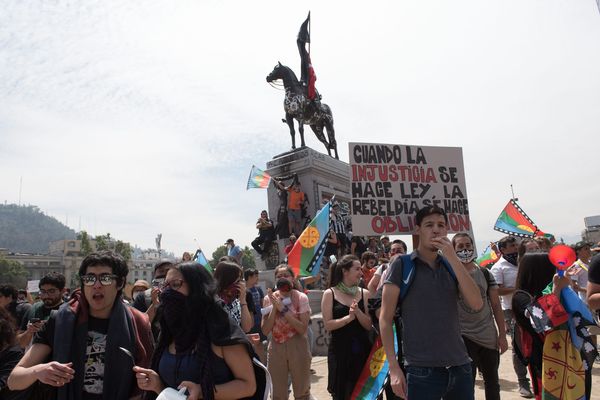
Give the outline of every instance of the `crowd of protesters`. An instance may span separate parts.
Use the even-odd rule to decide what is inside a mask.
[[[510,348],[520,396],[542,399],[542,357],[545,341],[557,326],[540,331],[528,312],[533,303],[553,304],[549,314],[564,312],[558,300],[561,290],[569,285],[594,312],[600,308],[600,254],[600,247],[582,241],[572,246],[578,258],[563,277],[556,275],[547,253],[553,245],[547,238],[524,239],[508,236],[493,245],[500,257],[491,268],[477,266],[473,238],[463,232],[448,239],[447,217],[442,209],[425,206],[416,216],[418,244],[410,255],[404,241],[354,236],[336,204],[321,269],[328,275],[298,278],[286,263],[271,270],[274,287],[260,287],[258,270],[241,266],[242,249],[229,238],[227,255],[218,260],[212,274],[185,255],[180,262],[163,261],[156,263],[151,281],[135,281],[128,297],[124,293],[128,268],[121,256],[109,251],[94,253],[84,258],[78,273],[82,285],[67,296],[64,276],[53,272],[40,279],[38,303],[9,285],[0,285],[0,399],[119,399],[154,398],[162,392],[185,390],[188,399],[223,399],[262,398],[272,379],[272,399],[311,399],[311,310],[305,290],[312,287],[323,289],[321,308],[324,328],[331,333],[327,357],[328,365],[327,388],[333,400],[349,399],[368,358],[376,335],[380,335],[389,364],[390,377],[384,393],[387,399],[474,399],[474,384],[478,370],[484,382],[485,400],[500,399],[499,356]],[[581,391],[590,399],[597,327],[589,327],[590,356]],[[260,253],[272,237],[273,224],[264,211],[256,225],[263,235],[251,244]],[[290,236],[285,252],[291,251],[297,235]],[[401,343],[397,353],[395,339]]]

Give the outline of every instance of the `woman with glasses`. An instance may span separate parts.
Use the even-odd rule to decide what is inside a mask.
[[[243,274],[242,270],[236,263],[227,261],[221,261],[216,266],[213,276],[217,284],[217,293],[219,297],[223,302],[223,308],[242,330],[247,333],[252,329],[253,323],[253,317],[250,311],[248,300],[252,301],[251,295],[247,296],[246,285],[243,279]]]
[[[349,399],[371,349],[371,345],[368,334],[371,328],[371,319],[367,311],[369,292],[359,287],[363,274],[360,261],[356,256],[346,255],[330,267],[330,288],[324,292],[321,305],[325,329],[331,332],[331,339],[328,355],[328,390],[334,399],[339,400]]]
[[[310,308],[308,298],[304,293],[294,289],[294,273],[287,264],[281,264],[274,271],[277,290],[273,292],[269,289],[264,301],[265,309],[271,310],[263,316],[262,325],[263,334],[272,336],[268,349],[268,367],[273,383],[273,400],[279,400],[288,399],[288,379],[290,375],[295,399],[300,400],[308,400],[310,396],[310,372],[311,356],[306,335],[310,316]]]
[[[135,366],[137,382],[140,389],[150,392],[159,393],[167,387],[176,388],[187,387],[188,399],[237,399],[252,396],[257,388],[251,357],[251,347],[243,332],[233,324],[216,299],[215,282],[208,272],[193,262],[176,265],[168,271],[160,296],[160,319],[161,333],[150,369]]]

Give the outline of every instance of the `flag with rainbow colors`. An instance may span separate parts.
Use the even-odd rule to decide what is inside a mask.
[[[318,213],[315,217],[300,235],[287,257],[287,263],[292,269],[296,277],[305,276],[316,275],[319,271],[321,263],[325,250],[330,223],[330,210],[333,199],[333,197]]]
[[[494,230],[502,232],[506,234],[523,237],[545,236],[544,232],[542,232],[520,207],[513,198],[511,199],[504,208],[498,218],[494,226]]]
[[[357,382],[351,395],[351,400],[367,400],[376,399],[382,392],[385,384],[389,378],[389,365],[382,342],[380,334],[376,340],[369,355]],[[394,345],[396,353],[398,352],[398,344],[396,338],[396,328],[393,324],[394,340]]]
[[[259,188],[266,189],[269,185],[271,180],[271,176],[266,172],[260,169],[253,165],[248,179],[247,186],[247,190],[251,188]]]

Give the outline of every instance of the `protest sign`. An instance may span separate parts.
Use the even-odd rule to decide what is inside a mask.
[[[471,230],[462,153],[462,147],[440,147],[405,145],[362,143],[349,143],[350,173],[352,202],[351,213],[353,233],[358,235],[411,234],[415,233],[415,217],[418,210],[424,206],[437,205],[447,212],[449,232],[467,232]]]
[[[39,279],[37,280],[29,280],[27,283],[27,291],[30,293],[35,293],[39,292],[39,285],[40,281]]]

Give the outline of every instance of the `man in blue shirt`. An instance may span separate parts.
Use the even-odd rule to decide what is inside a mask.
[[[225,243],[226,244],[228,253],[226,254],[233,259],[238,265],[241,265],[242,251],[242,250],[239,246],[235,244],[233,239],[229,238]]]

